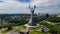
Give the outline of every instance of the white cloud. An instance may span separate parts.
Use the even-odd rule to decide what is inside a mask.
[[[19,2],[15,0],[2,0],[4,3],[0,3],[0,13],[30,13],[29,9],[27,7],[29,7],[28,3],[22,3],[22,2]],[[60,4],[60,0],[32,0],[32,2],[31,2],[31,6],[33,6],[36,5],[37,7],[39,7],[39,8],[36,9],[35,14],[36,12],[38,13],[38,12],[42,12],[43,14],[44,12],[49,12],[50,13],[55,11],[55,13],[59,12],[60,10],[59,10],[60,8],[59,7],[57,7],[57,4]],[[43,9],[39,6],[46,7],[46,8],[43,8]],[[55,7],[47,7],[47,6],[55,6]],[[39,9],[39,8],[41,8]],[[37,12],[37,11],[39,11]],[[58,9],[59,8],[59,9]]]

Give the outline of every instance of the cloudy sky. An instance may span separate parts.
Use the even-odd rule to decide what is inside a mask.
[[[30,1],[30,5],[32,8],[35,4],[37,7],[35,11],[35,13],[51,13],[49,14],[56,13],[60,13],[60,0],[0,0],[0,13],[5,14],[3,13],[7,14],[5,13],[9,14],[12,13],[12,14],[16,13],[14,14],[19,13],[30,13],[29,7],[29,3]]]

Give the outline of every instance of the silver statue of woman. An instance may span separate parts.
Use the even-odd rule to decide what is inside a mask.
[[[30,7],[30,1],[29,4],[29,8],[31,12],[31,18],[28,24],[32,26],[36,26],[36,22],[35,24],[33,20],[34,16],[33,18],[34,15],[34,12],[36,8],[36,6],[32,7]]]

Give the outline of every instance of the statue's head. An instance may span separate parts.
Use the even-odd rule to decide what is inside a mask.
[[[36,6],[36,4],[34,7],[35,10]]]

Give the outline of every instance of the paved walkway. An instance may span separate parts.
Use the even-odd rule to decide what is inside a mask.
[[[5,33],[8,34],[19,34],[19,32],[14,32],[15,29],[11,30],[12,31]],[[16,26],[15,28],[17,28]]]
[[[5,28],[4,28],[0,30],[0,34],[4,34],[2,33],[1,32],[1,31],[7,29]]]
[[[19,32],[11,32],[13,31],[6,33],[7,34],[19,34]]]
[[[0,30],[0,34],[19,34],[19,32],[14,32],[14,29],[6,33],[1,33],[1,31],[7,29],[5,28],[4,28]],[[17,28],[17,27],[16,26],[16,28]]]
[[[45,21],[49,24],[53,25],[55,24],[48,21]]]

